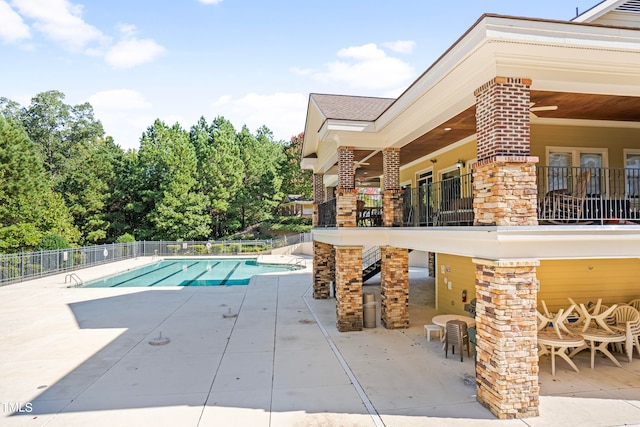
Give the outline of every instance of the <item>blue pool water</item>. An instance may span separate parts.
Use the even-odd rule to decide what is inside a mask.
[[[88,288],[117,287],[192,286],[218,286],[247,285],[253,275],[295,270],[299,267],[278,265],[260,264],[254,259],[224,258],[208,258],[206,259],[168,259],[140,268],[90,282],[83,286]]]

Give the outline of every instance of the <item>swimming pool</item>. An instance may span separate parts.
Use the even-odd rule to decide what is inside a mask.
[[[143,267],[89,282],[82,287],[91,288],[114,287],[208,286],[222,286],[247,285],[252,276],[259,274],[297,270],[301,267],[282,265],[260,264],[254,258],[215,258],[199,259],[192,258],[188,259],[168,259]]]

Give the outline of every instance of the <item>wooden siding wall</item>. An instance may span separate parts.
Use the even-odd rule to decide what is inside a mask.
[[[536,125],[531,127],[531,156],[539,156],[539,164],[544,166],[548,164],[546,157],[546,146],[608,148],[609,167],[624,167],[624,158],[623,149],[640,149],[640,129],[626,128],[606,128],[579,126]]]
[[[627,302],[636,298],[640,298],[640,259],[587,259],[589,260],[542,261],[537,270],[537,276],[540,283],[540,289],[538,295],[538,303],[543,299],[551,311],[570,306],[567,298],[571,297],[578,303],[596,302],[598,298],[603,298],[603,304],[610,305],[614,303]]]
[[[472,141],[463,145],[463,146],[439,155],[435,157],[437,163],[432,163],[430,159],[419,162],[410,167],[401,169],[400,174],[400,182],[405,183],[410,180],[414,189],[416,186],[416,173],[421,172],[433,166],[433,180],[437,181],[440,179],[438,174],[440,170],[450,168],[455,165],[458,159],[464,160],[465,163],[477,157],[476,145],[476,141]],[[470,170],[466,164],[460,173],[464,174],[469,173]],[[402,161],[402,151],[400,155]]]
[[[471,301],[475,296],[475,285],[476,265],[472,262],[471,258],[444,254],[437,254],[436,261],[437,311],[442,314],[454,314],[469,315],[464,310],[465,301],[463,303],[461,297],[463,289],[467,291],[467,303]],[[452,283],[452,290],[448,289],[445,279]],[[443,265],[445,270],[443,274],[442,270]]]

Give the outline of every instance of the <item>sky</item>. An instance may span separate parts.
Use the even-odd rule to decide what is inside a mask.
[[[89,101],[108,135],[124,149],[139,149],[141,135],[159,118],[168,125],[178,123],[187,130],[202,116],[209,122],[222,115],[239,131],[245,124],[253,134],[263,124],[272,131],[275,139],[287,141],[304,130],[306,110],[310,93],[397,97],[485,13],[552,19],[568,20],[597,4],[600,0],[459,0],[454,2],[429,0],[110,0],[0,0],[0,95],[27,107],[34,95],[54,89],[65,94],[64,102],[73,106]]]

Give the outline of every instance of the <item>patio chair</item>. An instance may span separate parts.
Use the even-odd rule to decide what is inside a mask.
[[[542,217],[550,222],[556,224],[577,223],[575,222],[586,223],[590,223],[594,221],[583,218],[583,208],[586,197],[588,185],[591,177],[591,170],[585,170],[576,177],[572,192],[570,194],[565,190],[552,190],[545,196],[544,205],[545,212]]]
[[[537,315],[539,320],[538,329],[538,344],[539,348],[538,357],[550,353],[552,370],[552,375],[555,376],[555,357],[556,355],[564,359],[577,373],[579,370],[568,353],[571,349],[582,348],[586,348],[586,344],[583,338],[577,334],[570,332],[565,325],[565,322],[577,305],[573,304],[566,310],[562,309],[550,317],[543,301],[545,314],[541,314],[538,310]]]
[[[630,363],[632,360],[634,344],[640,356],[640,343],[637,336],[640,335],[640,313],[636,309],[629,305],[620,305],[613,311],[612,315],[615,319],[615,325],[611,326],[612,330],[625,333],[626,339],[624,345],[624,349]]]
[[[640,312],[640,299],[632,299],[628,304],[633,307]]]
[[[469,341],[469,337],[467,329],[467,322],[460,320],[451,320],[446,323],[445,348],[445,358],[447,358],[449,345],[452,345],[452,354],[455,354],[455,346],[459,346],[460,360],[462,363],[463,359],[463,350],[466,345],[468,357],[470,357]]]

